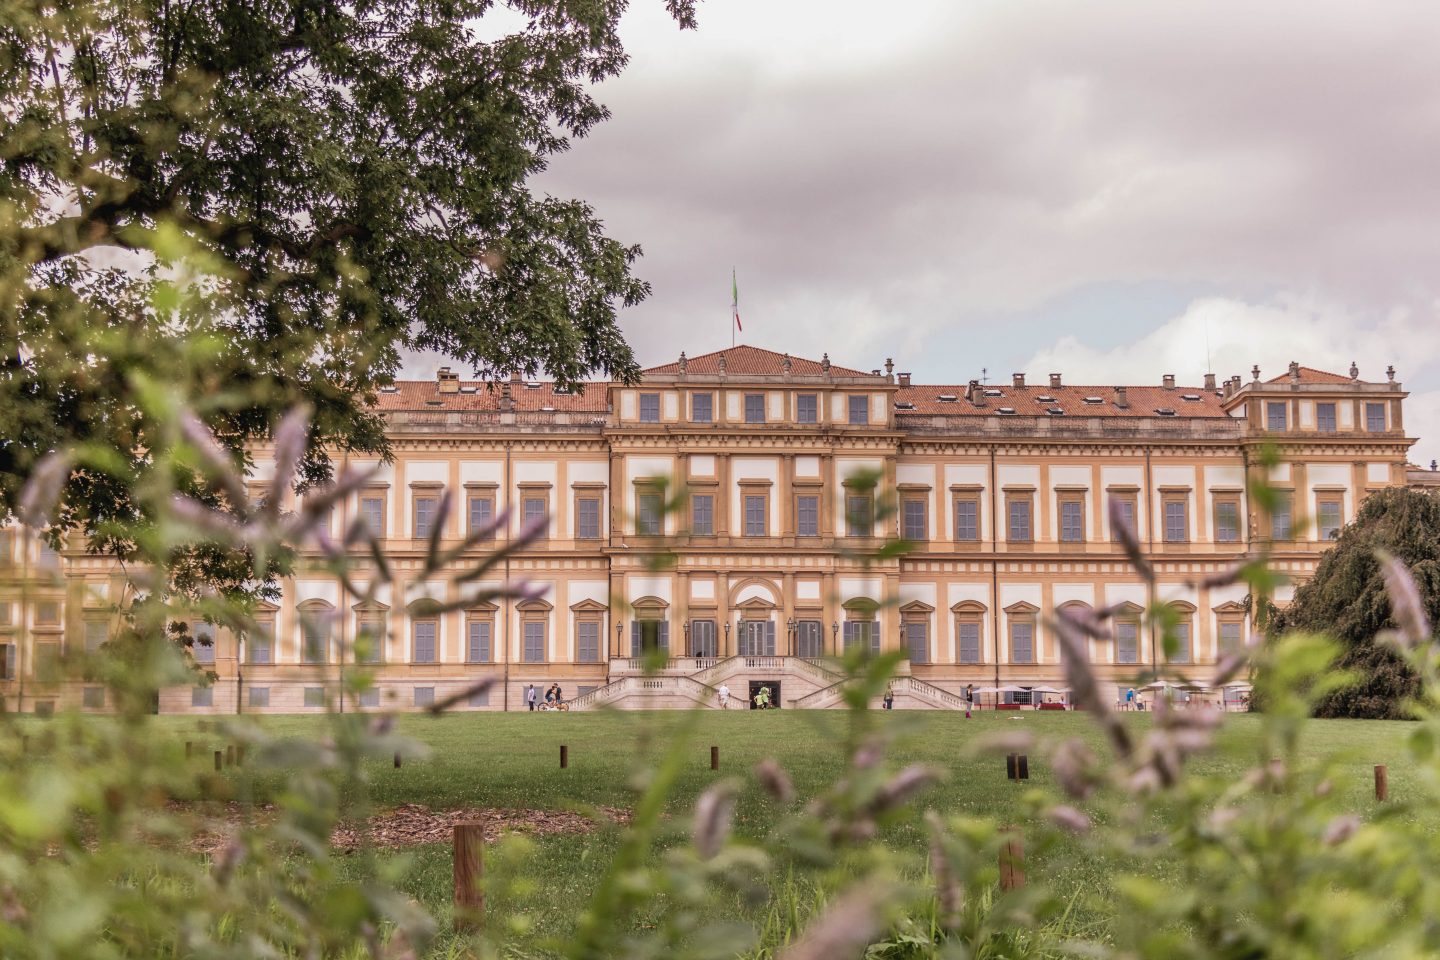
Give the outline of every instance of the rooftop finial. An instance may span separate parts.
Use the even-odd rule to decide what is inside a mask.
[[[720,375],[724,376],[727,372],[727,357],[722,353],[719,358],[718,365]]]
[[[893,375],[894,365],[893,358],[887,358],[885,366],[886,375],[889,376]]]
[[[685,352],[681,351],[679,358],[678,365],[679,372],[683,374],[687,371],[688,363],[688,359]]]
[[[1289,377],[1292,383],[1298,384],[1300,380],[1300,364],[1296,361],[1290,361],[1288,369]]]
[[[825,352],[822,357],[821,365],[822,371],[828,374],[831,368],[831,363],[827,352]]]
[[[1349,376],[1352,381],[1357,381],[1359,372],[1357,364],[1353,361],[1352,362],[1349,369]]]
[[[792,370],[792,361],[788,351],[783,357],[782,366],[784,373],[789,374]]]
[[[1391,364],[1386,370],[1388,381],[1392,383],[1395,382],[1396,374],[1395,367]]]
[[[1252,380],[1258,383],[1260,379],[1260,368],[1257,363],[1256,365],[1252,366]]]

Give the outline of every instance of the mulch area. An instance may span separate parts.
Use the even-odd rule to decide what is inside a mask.
[[[570,811],[484,808],[433,811],[424,805],[406,804],[370,817],[365,827],[348,824],[338,825],[330,840],[336,849],[349,850],[365,844],[390,848],[450,842],[455,825],[470,822],[482,823],[485,841],[493,842],[506,833],[522,833],[536,836],[586,833],[601,827],[601,821]],[[200,852],[215,853],[227,844],[231,830],[245,823],[262,823],[275,817],[274,807],[270,805],[247,807],[232,802],[208,818],[209,824],[194,835],[193,847]],[[599,807],[596,812],[607,822],[622,824],[630,822],[630,812],[619,808]]]

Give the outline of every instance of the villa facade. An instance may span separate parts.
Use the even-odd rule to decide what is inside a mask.
[[[1121,606],[1113,640],[1092,642],[1089,656],[1117,689],[1165,658],[1139,616],[1149,599],[1112,531],[1108,503],[1117,500],[1162,580],[1158,597],[1178,611],[1181,645],[1171,664],[1200,677],[1225,649],[1243,644],[1250,630],[1244,586],[1190,586],[1265,548],[1292,581],[1307,578],[1331,538],[1370,491],[1408,482],[1402,388],[1393,375],[1369,381],[1293,365],[1279,376],[1178,386],[1168,374],[1145,386],[1073,386],[1054,373],[1044,382],[919,384],[891,367],[867,371],[741,346],[648,369],[638,384],[592,383],[569,393],[544,382],[469,383],[443,368],[434,380],[403,382],[377,396],[393,441],[393,462],[341,462],[375,470],[371,483],[331,515],[335,533],[363,521],[378,533],[397,581],[361,600],[320,572],[289,579],[260,636],[244,638],[196,624],[214,643],[197,649],[218,682],[165,690],[161,711],[211,713],[321,711],[360,652],[379,687],[356,706],[419,708],[494,676],[497,684],[458,709],[525,709],[524,690],[557,682],[578,707],[709,705],[722,682],[741,700],[755,682],[771,684],[782,707],[831,707],[840,699],[831,657],[851,644],[904,652],[896,705],[954,709],[965,687],[1019,687],[1001,697],[1025,700],[1024,687],[1064,685],[1059,651],[1045,618],[1065,605]],[[77,643],[97,647],[111,631],[122,572],[82,549],[49,555],[0,537],[12,589],[19,571],[50,568],[57,577],[24,605],[0,595],[5,707],[29,711],[68,705],[105,709],[103,687],[44,683],[36,665]],[[545,536],[512,556],[496,575],[535,584],[542,596],[434,613],[460,596],[450,579],[418,574],[444,494],[453,505],[438,536],[449,545],[509,509],[500,542],[533,518],[548,517]],[[1274,516],[1260,516],[1246,494],[1268,444],[1280,453],[1267,478],[1283,495]],[[659,673],[645,673],[644,652],[659,646],[669,655]],[[258,450],[254,495],[266,495],[270,465]],[[876,554],[897,536],[910,542],[907,552]]]

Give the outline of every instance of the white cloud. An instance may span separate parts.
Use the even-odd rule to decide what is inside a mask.
[[[1069,334],[1033,354],[1025,369],[1036,376],[1060,371],[1072,383],[1159,383],[1162,374],[1173,373],[1184,385],[1200,384],[1205,372],[1216,372],[1222,380],[1235,373],[1250,381],[1252,366],[1258,364],[1262,380],[1284,373],[1290,361],[1344,375],[1352,362],[1358,364],[1361,380],[1385,380],[1387,367],[1394,365],[1401,384],[1410,376],[1440,372],[1440,317],[1434,304],[1422,308],[1394,308],[1377,317],[1305,296],[1288,294],[1260,303],[1217,297],[1195,300],[1181,313],[1134,342],[1101,349]],[[1421,439],[1410,455],[1417,461],[1440,455],[1440,391],[1413,392],[1406,404],[1406,432]]]

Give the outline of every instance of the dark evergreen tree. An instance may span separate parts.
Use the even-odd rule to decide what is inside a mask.
[[[1410,569],[1421,595],[1430,624],[1440,623],[1440,495],[1397,487],[1372,494],[1363,503],[1354,521],[1344,528],[1335,546],[1323,556],[1314,577],[1296,590],[1292,604],[1276,612],[1270,624],[1271,635],[1294,631],[1322,633],[1337,638],[1345,648],[1338,666],[1358,673],[1360,682],[1321,701],[1316,715],[1335,718],[1407,719],[1406,700],[1418,693],[1418,678],[1379,636],[1395,626],[1376,551],[1389,551]]]

